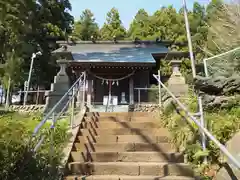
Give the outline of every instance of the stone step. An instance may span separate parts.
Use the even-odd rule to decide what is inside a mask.
[[[111,143],[113,144],[107,143],[101,143],[103,144],[97,143],[74,143],[74,145],[73,150],[77,151],[86,152],[86,151],[93,152],[129,152],[144,151],[142,152],[150,151],[165,152],[163,153],[170,152],[177,152],[177,150],[175,146],[170,143],[151,143],[153,144],[145,143]]]
[[[141,175],[162,176],[167,176],[171,175],[178,176],[188,176],[193,177],[194,175],[192,169],[189,165],[182,163],[169,163],[147,162],[87,162],[83,163],[79,162],[73,162],[68,164],[68,167],[71,173],[82,175],[120,175],[137,176]]]
[[[93,142],[98,143],[104,143],[108,144],[115,143],[150,143],[148,144],[157,143],[165,143],[170,141],[169,137],[165,136],[161,136],[139,135],[110,135],[104,134],[106,135],[98,136],[78,136],[78,140],[83,143]]]
[[[165,128],[154,128],[150,129],[146,128],[145,129],[139,128],[129,128],[131,129],[125,128],[115,128],[111,129],[105,128],[98,129],[100,128],[90,128],[88,129],[80,129],[78,135],[81,136],[87,136],[92,135],[96,136],[99,135],[99,136],[108,134],[109,135],[144,135],[159,135],[166,136],[170,137],[171,135],[169,131]]]
[[[156,128],[160,127],[160,122],[159,124],[155,122],[96,122],[93,121],[89,122],[82,122],[80,128],[110,128],[108,129],[113,128]]]
[[[103,122],[101,121],[108,122],[123,122],[121,121],[133,122],[137,121],[137,122],[141,121],[139,122],[148,122],[161,121],[159,120],[154,118],[146,117],[142,116],[144,117],[139,116],[141,117],[130,117],[124,116],[120,117],[119,115],[119,117],[115,116],[111,117],[112,116],[105,116],[101,117],[103,116],[96,117],[98,116],[93,116],[91,117],[85,117],[84,120],[86,121],[90,121]]]
[[[95,175],[91,176],[68,176],[64,179],[67,180],[100,180],[194,180],[196,179],[192,177],[180,176],[163,176],[165,177],[159,176],[127,176],[109,175]]]
[[[74,151],[76,152],[71,152],[71,158],[73,162],[123,162],[174,162],[183,163],[184,161],[184,157],[182,153],[170,153],[150,152],[80,152]]]
[[[84,115],[89,116],[102,116],[100,117],[112,116],[123,117],[123,116],[127,117],[131,116],[129,117],[149,117],[151,114],[147,112],[88,112]]]

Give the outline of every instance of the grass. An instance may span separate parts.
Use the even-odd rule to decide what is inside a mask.
[[[11,179],[31,180],[32,179],[38,180],[51,179],[56,179],[60,174],[58,167],[60,165],[60,161],[63,156],[62,151],[65,145],[69,138],[69,135],[67,134],[68,126],[67,122],[65,121],[58,122],[53,132],[52,133],[49,131],[50,123],[46,123],[39,133],[35,140],[31,142],[29,147],[29,141],[32,134],[33,130],[42,118],[40,114],[33,115],[29,114],[21,114],[10,112],[4,114],[0,115],[0,179],[4,180]],[[42,145],[36,154],[31,153],[31,149],[36,143],[42,135],[47,136]],[[53,147],[54,156],[50,156],[50,147]],[[51,135],[53,138],[53,146],[51,146],[51,140],[50,142]]]

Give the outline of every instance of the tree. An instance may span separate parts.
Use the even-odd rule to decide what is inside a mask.
[[[33,86],[37,84],[43,86],[47,89],[49,88],[57,69],[55,60],[51,59],[51,52],[55,47],[55,41],[58,39],[65,39],[67,34],[71,33],[71,27],[73,23],[73,17],[69,14],[69,10],[71,10],[71,5],[68,0],[57,1],[53,1],[39,0],[38,2],[34,1],[33,7],[29,6],[27,7],[32,9],[31,13],[29,17],[29,25],[32,29],[28,32],[25,31],[23,39],[24,43],[21,48],[22,53],[21,54],[24,60],[23,67],[24,71],[22,81],[27,80],[32,53],[35,53],[40,50],[42,51],[42,56],[39,56],[34,62],[33,70],[32,79],[31,83]]]
[[[240,3],[236,1],[236,3],[226,4],[221,4],[221,0],[220,2],[215,0],[211,3],[207,9],[208,10],[208,14],[212,14],[214,11],[214,16],[210,18],[209,19],[209,27],[208,44],[207,46],[208,50],[214,53],[219,52],[223,52],[235,48],[233,47],[238,47],[240,43],[240,35],[239,30],[240,24],[239,26],[240,20],[239,21],[240,14],[238,8],[240,7]]]
[[[206,9],[207,14],[207,18],[208,20],[211,19],[212,19],[212,20],[217,18],[218,15],[217,14],[221,11],[223,4],[224,6],[223,0],[211,0],[211,1],[208,5]]]
[[[0,47],[0,59],[2,64],[6,64],[2,67],[5,67],[12,63],[11,68],[5,68],[1,73],[1,80],[4,81],[13,72],[18,72],[19,67],[23,73],[18,74],[18,80],[16,81],[12,78],[11,82],[15,85],[22,86],[27,77],[32,53],[39,51],[38,46],[42,51],[43,55],[34,63],[33,76],[33,83],[41,83],[47,86],[52,81],[56,71],[56,66],[54,61],[51,61],[51,51],[55,48],[51,44],[58,38],[65,38],[66,34],[71,32],[71,26],[74,18],[67,11],[71,9],[71,5],[68,0],[56,1],[51,1],[41,0],[37,1],[33,0],[23,0],[19,1],[9,0],[0,0],[0,38],[1,42]],[[17,61],[12,62],[12,59],[22,59],[21,63],[17,65]],[[14,51],[14,58],[9,58],[11,55]]]
[[[193,45],[193,49],[195,53],[197,61],[198,60],[202,60],[205,55],[204,50],[206,43],[208,31],[207,22],[207,15],[205,7],[201,5],[197,2],[196,1],[193,5],[193,11],[189,13],[190,24],[190,28],[192,37]]]
[[[31,0],[24,0],[16,2],[12,0],[9,1],[5,0],[1,0],[0,3],[0,33],[1,43],[2,41],[0,48],[2,63],[5,63],[6,58],[6,54],[7,52],[18,51],[20,46],[22,42],[21,41],[23,38],[25,33],[30,31],[32,29],[29,25],[29,19],[28,15],[31,11],[31,9],[27,7],[32,7],[33,3]]]
[[[122,24],[122,20],[121,22],[120,17],[118,10],[116,8],[112,8],[107,14],[107,18],[106,21],[103,26],[100,32],[101,32],[101,35],[102,39],[107,40],[112,40],[115,36],[118,39],[123,39],[126,35],[126,31]]]
[[[218,8],[214,10],[215,14],[213,18],[209,20],[209,30],[208,39],[206,47],[207,51],[210,55],[222,53],[231,50],[240,46],[240,31],[239,33],[240,25],[240,11],[239,13],[240,5],[240,1],[236,1],[228,4],[216,4],[219,5],[214,7]],[[219,71],[223,72],[224,75],[231,75],[235,73],[240,73],[240,51],[235,51],[235,52],[220,58],[213,59],[215,68]],[[216,62],[220,60],[220,63]],[[211,12],[213,11],[211,8]]]
[[[152,17],[151,28],[155,34],[163,40],[170,40],[176,42],[183,42],[186,40],[186,36],[183,16],[176,11],[176,9],[171,6],[167,7],[163,7],[155,12]]]
[[[4,68],[3,85],[5,89],[6,89],[8,94],[5,94],[7,98],[6,99],[8,106],[10,103],[10,99],[12,90],[17,86],[22,82],[20,82],[21,76],[22,71],[21,70],[22,59],[19,58],[19,54],[18,56],[15,51],[11,51],[13,52],[8,52],[6,58],[6,63],[4,64]]]
[[[20,73],[22,69],[22,59],[23,47],[28,43],[24,41],[27,33],[31,32],[31,25],[30,23],[31,19],[30,15],[33,11],[34,4],[35,2],[31,0],[24,0],[15,2],[11,0],[10,1],[2,0],[0,3],[0,37],[1,41],[0,50],[0,58],[4,68],[1,73],[1,79],[5,89],[6,89],[10,81],[11,85],[11,90],[21,83],[21,78],[23,77],[23,73]]]
[[[88,9],[87,9],[83,11],[79,21],[75,22],[74,26],[73,37],[78,38],[76,39],[87,40],[91,40],[91,38],[92,36],[96,38],[98,38],[99,34],[99,29],[98,25],[95,21],[95,19],[93,13]]]
[[[140,9],[135,16],[135,17],[131,24],[130,23],[130,28],[128,32],[128,36],[132,39],[138,38],[142,39],[146,39],[146,38],[149,34],[149,32],[150,18],[148,14],[144,9]]]

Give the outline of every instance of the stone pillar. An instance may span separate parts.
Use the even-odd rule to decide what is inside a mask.
[[[132,75],[129,79],[129,104],[132,105],[134,104],[134,83]]]
[[[70,87],[70,83],[69,78],[66,72],[66,69],[68,65],[69,61],[67,60],[58,60],[57,62],[60,67],[60,70],[54,78],[54,83],[51,84],[51,88],[50,91],[46,92],[45,95],[46,99],[46,103],[45,107],[44,112],[45,113],[49,112],[58,102],[65,94],[69,89]],[[59,105],[55,112],[60,112],[66,104],[68,100],[69,97],[67,96]]]
[[[173,60],[170,62],[172,66],[172,74],[169,80],[168,81],[168,87],[173,94],[177,96],[181,96],[187,94],[188,92],[188,87],[186,83],[185,84],[185,79],[182,75],[179,68],[182,61],[180,60]]]

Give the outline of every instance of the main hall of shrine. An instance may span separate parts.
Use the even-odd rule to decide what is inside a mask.
[[[66,68],[66,74],[70,80],[70,84],[65,86],[67,79],[59,81],[59,88],[55,88],[56,94],[63,95],[75,80],[80,76],[81,72],[86,72],[86,97],[88,105],[106,105],[107,98],[111,95],[112,99],[111,103],[115,105],[128,105],[133,104],[138,101],[138,92],[134,89],[141,88],[149,88],[153,84],[157,84],[157,82],[153,75],[158,73],[161,58],[171,60],[189,56],[188,52],[180,53],[168,52],[168,47],[172,45],[172,42],[166,41],[122,41],[114,42],[110,41],[94,42],[90,41],[70,42],[63,41],[58,43],[61,47],[54,51],[53,55],[57,57],[58,63]],[[146,94],[141,94],[141,100],[147,99],[147,91]],[[55,78],[55,87],[58,83]],[[61,75],[65,76],[63,71]],[[54,101],[56,102],[58,98]]]

